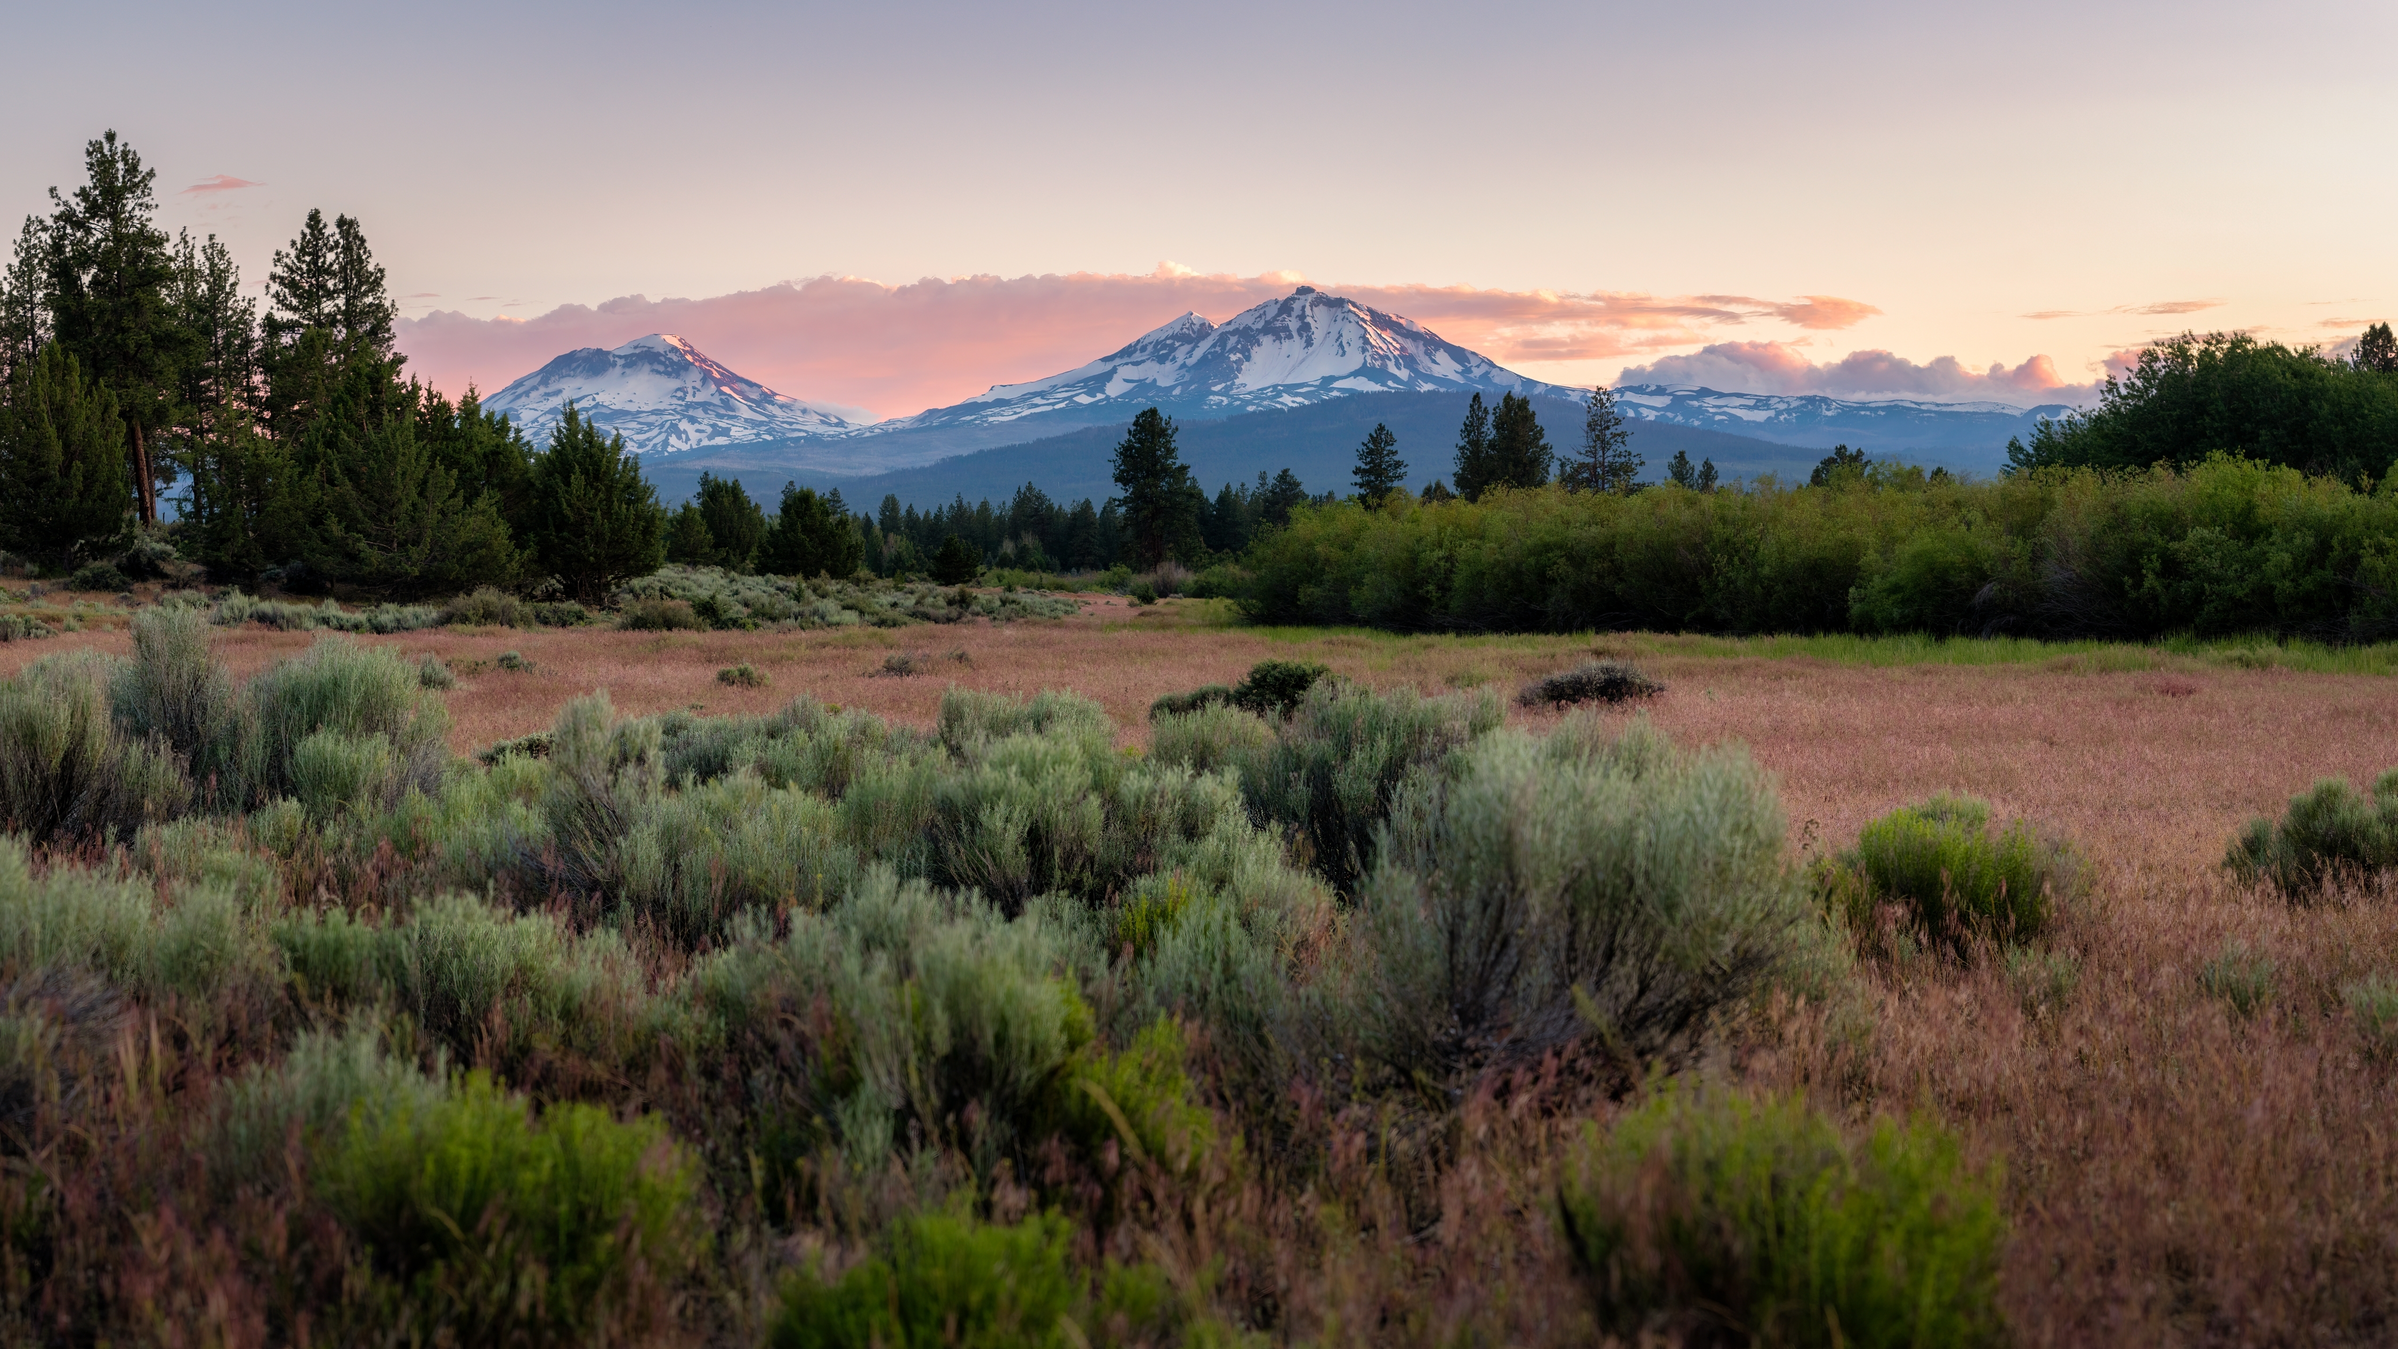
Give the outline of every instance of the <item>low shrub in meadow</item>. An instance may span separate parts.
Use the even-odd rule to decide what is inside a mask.
[[[1987,804],[1971,797],[1943,795],[1893,812],[1865,825],[1855,848],[1832,859],[1817,877],[1826,905],[1870,946],[1880,941],[1882,906],[1896,906],[1905,926],[1962,955],[1975,941],[2034,942],[2045,934],[2059,906],[2080,896],[2087,882],[2084,865],[2068,844],[2042,836],[2025,820],[1993,833]]]
[[[2280,821],[2256,819],[2232,842],[2225,864],[2243,883],[2268,883],[2289,898],[2304,899],[2340,885],[2356,885],[2398,867],[2398,769],[2377,778],[2370,795],[2360,794],[2346,780],[2326,779],[2292,799]]]
[[[1089,1343],[1079,1329],[1065,1324],[1081,1299],[1080,1282],[1067,1266],[1072,1225],[1053,1215],[1032,1215],[1009,1227],[946,1214],[925,1214],[895,1223],[872,1256],[830,1284],[804,1275],[792,1281],[768,1340],[773,1349],[874,1349],[920,1345],[974,1346],[978,1349],[1064,1349]]]
[[[1629,664],[1601,659],[1527,683],[1518,693],[1518,702],[1525,706],[1569,706],[1592,702],[1614,704],[1655,696],[1665,687]]]

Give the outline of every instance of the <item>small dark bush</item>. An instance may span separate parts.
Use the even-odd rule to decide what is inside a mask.
[[[2290,898],[2307,897],[2339,883],[2355,883],[2398,866],[2398,770],[2391,770],[2375,781],[2369,799],[2342,780],[2327,778],[2293,799],[2280,822],[2256,818],[2230,848],[2225,864],[2243,883],[2267,882]]]
[[[1591,1128],[1578,1169],[1559,1190],[1562,1232],[1606,1330],[1640,1343],[1897,1346],[1998,1344],[2004,1337],[1995,1299],[2005,1229],[1995,1172],[1968,1167],[1956,1140],[1937,1124],[1882,1122],[1862,1146],[1851,1144],[1832,1121],[1793,1100],[1747,1101],[1736,1096],[1669,1091],[1618,1121],[1608,1135]]]
[[[1616,704],[1657,695],[1666,687],[1629,664],[1608,660],[1588,662],[1571,670],[1551,674],[1522,687],[1517,701],[1526,707],[1540,705],[1560,706],[1596,702]]]
[[[537,625],[548,627],[576,627],[592,622],[594,615],[580,603],[575,601],[537,603],[532,606],[532,618]]]
[[[453,689],[457,682],[455,674],[448,665],[435,655],[428,653],[419,659],[419,683],[424,688],[440,691]]]
[[[128,588],[132,582],[116,565],[107,561],[94,561],[76,570],[68,581],[67,589],[74,591],[118,592]]]
[[[1131,604],[1137,607],[1156,604],[1159,598],[1155,585],[1148,577],[1135,579],[1128,588],[1127,595]]]
[[[770,683],[769,677],[747,662],[719,670],[716,677],[720,683],[733,687],[752,688],[766,688]]]
[[[1328,667],[1316,663],[1268,660],[1257,664],[1230,691],[1231,702],[1243,709],[1263,715],[1288,715],[1315,685],[1330,673]]]
[[[499,654],[494,660],[494,665],[499,669],[511,672],[526,672],[534,669],[534,664],[518,652],[511,650]]]
[[[617,625],[622,630],[652,631],[703,630],[708,626],[688,602],[680,600],[645,598],[627,600],[620,612]]]
[[[502,757],[513,754],[536,759],[548,757],[552,740],[551,732],[534,732],[523,736],[497,742],[476,752],[474,757],[485,766],[496,765]]]
[[[983,562],[978,549],[953,533],[945,538],[931,561],[929,572],[932,579],[942,585],[963,585],[973,580],[983,569]]]
[[[1153,702],[1148,714],[1152,721],[1167,715],[1183,715],[1203,708],[1231,703],[1233,699],[1233,690],[1228,686],[1218,684],[1205,686],[1187,693],[1162,695]]]

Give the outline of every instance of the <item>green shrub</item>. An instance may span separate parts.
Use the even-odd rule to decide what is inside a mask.
[[[693,1207],[697,1177],[656,1116],[623,1122],[589,1105],[552,1105],[537,1121],[524,1098],[505,1095],[480,1073],[435,1099],[359,1114],[322,1157],[315,1185],[328,1206],[367,1246],[379,1271],[403,1287],[416,1334],[455,1336],[457,1342],[574,1342],[602,1327],[624,1331],[619,1320],[642,1280],[673,1278],[706,1242]]]
[[[450,725],[447,710],[437,694],[424,688],[418,667],[382,648],[363,648],[337,638],[320,639],[304,657],[280,663],[253,679],[246,689],[242,746],[230,758],[239,764],[252,802],[261,803],[279,796],[298,796],[295,766],[301,745],[320,732],[332,731],[355,742],[383,741],[392,771],[378,783],[377,804],[388,806],[409,788],[432,792],[448,756],[443,742]]]
[[[304,738],[292,749],[286,784],[311,821],[321,828],[340,820],[353,811],[372,808],[391,799],[395,768],[390,743],[381,737],[356,737],[326,728]]]
[[[0,614],[0,643],[46,638],[56,635],[55,631],[45,624],[26,615],[16,614]]]
[[[1422,1073],[1447,1082],[1535,1061],[1564,1045],[1593,1042],[1631,1072],[1650,1059],[1686,1057],[1718,1012],[1807,969],[1823,931],[1783,854],[1785,823],[1766,776],[1737,749],[1681,754],[1642,722],[1612,741],[1580,731],[1539,740],[1512,731],[1492,735],[1464,752],[1452,779],[1415,786],[1391,817],[1374,871],[1362,883],[1339,996],[1324,1015],[1387,1080],[1404,1084]]]
[[[774,1349],[899,1349],[903,1346],[956,1346],[960,1349],[1055,1349],[1088,1343],[1077,1327],[1070,1333],[1064,1323],[1079,1301],[1078,1281],[1066,1264],[1073,1227],[1056,1215],[1032,1215],[1013,1226],[991,1225],[963,1216],[928,1213],[893,1225],[873,1256],[830,1285],[807,1275],[796,1278],[786,1288],[784,1305],[768,1339]]]
[[[2268,883],[2290,898],[2303,898],[2340,884],[2355,884],[2398,866],[2398,769],[2377,778],[2369,799],[2340,779],[2326,779],[2293,799],[2280,822],[2255,819],[2229,849],[2225,864],[2243,883]]]
[[[1664,686],[1630,665],[1604,659],[1586,663],[1571,670],[1552,674],[1523,686],[1517,701],[1524,706],[1567,706],[1589,702],[1620,703],[1661,693]]]
[[[2044,934],[2058,905],[2078,896],[2086,881],[2082,864],[2067,844],[2039,837],[2028,822],[2020,820],[1994,836],[1989,829],[1989,806],[1974,798],[1942,795],[1881,817],[1862,828],[1856,849],[1837,858],[1823,880],[1828,897],[1857,928],[1870,927],[1873,909],[1885,902],[1900,905],[1911,925],[1962,954],[1975,939],[2032,943]]]
[[[1352,890],[1370,860],[1373,837],[1404,785],[1429,779],[1452,752],[1499,725],[1502,716],[1496,699],[1484,694],[1424,698],[1404,688],[1385,695],[1342,680],[1316,682],[1277,727],[1274,743],[1244,766],[1241,783],[1254,812],[1262,819],[1284,825],[1305,840],[1314,867],[1342,894]]]
[[[269,988],[280,978],[280,962],[253,915],[253,902],[227,885],[203,882],[161,886],[156,880],[118,881],[76,867],[56,867],[36,878],[23,842],[0,837],[0,974],[22,978],[48,970],[87,970],[121,993],[153,998],[168,993],[183,995],[186,1016],[199,1024],[238,1001],[239,991]]]
[[[132,659],[114,670],[110,690],[113,715],[131,736],[161,742],[202,786],[229,773],[230,740],[237,734],[238,700],[231,679],[210,652],[210,626],[200,611],[162,605],[137,614],[131,623]]]
[[[2012,946],[2007,949],[2004,961],[2006,974],[2026,1015],[2036,1020],[2057,1014],[2068,1004],[2079,985],[2080,962],[2068,952],[2042,950],[2027,946]]]
[[[1262,716],[1287,716],[1313,688],[1330,674],[1328,667],[1317,663],[1269,660],[1257,663],[1231,690],[1230,699],[1234,705]]]
[[[531,616],[535,624],[545,627],[570,628],[584,625],[595,621],[595,616],[578,601],[538,602],[531,607]]]
[[[1183,1173],[1212,1150],[1215,1142],[1214,1118],[1192,1100],[1192,1084],[1185,1068],[1186,1045],[1180,1026],[1162,1017],[1143,1031],[1123,1051],[1092,1053],[1075,1069],[1063,1094],[1061,1128],[1090,1156],[1098,1156],[1110,1139],[1133,1161],[1156,1164],[1170,1173]]]
[[[717,673],[717,681],[731,687],[758,689],[768,687],[771,682],[767,675],[748,663],[744,663],[721,669]]]
[[[494,626],[517,628],[533,626],[533,606],[516,596],[490,586],[483,586],[470,593],[457,596],[442,606],[443,622],[453,625]]]
[[[1162,698],[1152,712],[1150,759],[1153,763],[1181,764],[1203,774],[1229,768],[1237,773],[1275,741],[1275,729],[1260,717],[1229,705],[1229,699],[1209,701],[1181,711],[1159,711],[1167,700]]]
[[[2270,958],[2252,951],[2245,942],[2233,941],[2199,970],[2198,981],[2200,988],[2210,996],[2222,1000],[2234,1015],[2243,1020],[2253,1017],[2271,1002],[2277,968]]]
[[[620,611],[617,624],[619,629],[645,631],[704,630],[708,625],[694,610],[689,602],[677,599],[634,598],[626,601]]]
[[[1186,693],[1167,693],[1154,700],[1149,710],[1149,717],[1153,722],[1163,716],[1187,714],[1207,708],[1228,704],[1232,701],[1233,691],[1229,686],[1212,683]]]
[[[418,672],[420,686],[433,691],[447,691],[455,688],[457,682],[455,673],[447,663],[431,653],[427,653],[420,658]]]
[[[65,587],[72,591],[117,593],[127,590],[133,582],[114,564],[107,561],[95,561],[86,564],[74,572]]]
[[[1626,1338],[1679,1343],[1857,1346],[1989,1345],[2005,1338],[1995,1300],[2004,1230],[1997,1171],[1968,1168],[1955,1139],[1933,1122],[1881,1122],[1861,1147],[1796,1099],[1747,1100],[1727,1094],[1669,1090],[1618,1120],[1605,1135],[1592,1127],[1559,1200],[1565,1238],[1606,1330]]]
[[[0,828],[22,833],[39,842],[128,837],[145,823],[174,818],[188,806],[192,793],[186,776],[165,748],[128,735],[117,726],[104,690],[111,670],[108,663],[87,653],[42,658],[0,686]]]
[[[1133,580],[1125,591],[1129,601],[1135,608],[1157,604],[1159,598],[1157,587],[1149,577],[1143,576]]]

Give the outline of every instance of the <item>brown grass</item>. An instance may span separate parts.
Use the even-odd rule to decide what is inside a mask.
[[[2061,1008],[2034,1011],[1998,961],[1867,969],[1870,1033],[1835,1031],[1817,1008],[1785,1008],[1716,1068],[1764,1086],[1800,1086],[1856,1115],[1929,1111],[1962,1129],[1976,1152],[2004,1160],[2014,1224],[2004,1300],[2023,1344],[2379,1343],[2398,1335],[2398,1077],[2361,1054],[2338,991],[2345,981],[2398,966],[2398,894],[2378,891],[2302,908],[2227,883],[2218,866],[2229,833],[2323,775],[2363,781],[2398,762],[2398,689],[2384,678],[2235,669],[2103,669],[2105,661],[1883,668],[1666,652],[1640,658],[1669,688],[1641,712],[1684,741],[1740,740],[1779,778],[1796,845],[1813,855],[1846,845],[1868,818],[1945,788],[1969,791],[2076,841],[2096,867],[2095,896],[2065,919],[2056,945],[2079,962],[2079,984]],[[1135,610],[1098,596],[1083,617],[1056,623],[797,634],[445,631],[361,640],[480,666],[450,697],[459,749],[546,727],[567,697],[604,686],[623,710],[767,711],[798,693],[927,724],[948,684],[1015,692],[1065,686],[1096,697],[1135,744],[1157,694],[1232,680],[1265,656],[1315,660],[1376,685],[1503,688],[1587,658],[1587,638],[1397,638],[1338,632],[1302,637],[1218,626],[1195,604]],[[1438,1179],[1439,1236],[1425,1240],[1366,1166],[1335,1120],[1332,1174],[1296,1192],[1230,1183],[1215,1214],[1169,1223],[1171,1254],[1196,1264],[1230,1255],[1226,1278],[1283,1308],[1293,1328],[1352,1343],[1449,1340],[1470,1324],[1510,1342],[1572,1342],[1585,1334],[1540,1213],[1559,1122],[1517,1117],[1485,1101],[1465,1112],[1461,1160]],[[2272,1005],[2244,1022],[2199,988],[2197,970],[2236,938],[2277,963]],[[253,629],[226,634],[223,654],[242,673],[306,648],[311,637]],[[73,643],[122,651],[121,633],[0,646],[0,673]],[[881,678],[885,654],[937,650],[936,676]],[[715,671],[745,661],[771,676],[770,689],[728,688]],[[488,665],[510,649],[534,663],[520,674]],[[1537,727],[1556,714],[1516,709],[1510,717]]]

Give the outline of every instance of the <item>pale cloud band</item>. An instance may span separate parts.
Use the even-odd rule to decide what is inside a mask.
[[[479,318],[441,309],[398,325],[413,371],[438,388],[459,391],[472,381],[488,392],[575,347],[612,347],[652,332],[678,332],[733,369],[796,396],[890,416],[957,402],[996,384],[1037,378],[1078,366],[1189,310],[1219,321],[1305,281],[1298,273],[1201,274],[1168,262],[1148,275],[1090,274],[928,279],[897,287],[855,277],[820,277],[704,299],[618,298],[594,307],[567,304],[531,319]],[[1652,359],[1626,368],[1623,379],[1696,383],[1754,392],[1812,392],[2022,400],[2068,390],[2045,356],[1977,373],[1946,356],[1922,366],[1884,352],[1864,352],[1821,366],[1781,341],[1717,342],[1725,329],[1775,323],[1805,332],[1844,330],[1882,312],[1865,302],[1823,294],[1784,299],[1718,294],[1667,296],[1617,292],[1509,291],[1459,286],[1323,284],[1334,293],[1407,318],[1504,364],[1546,366]]]

